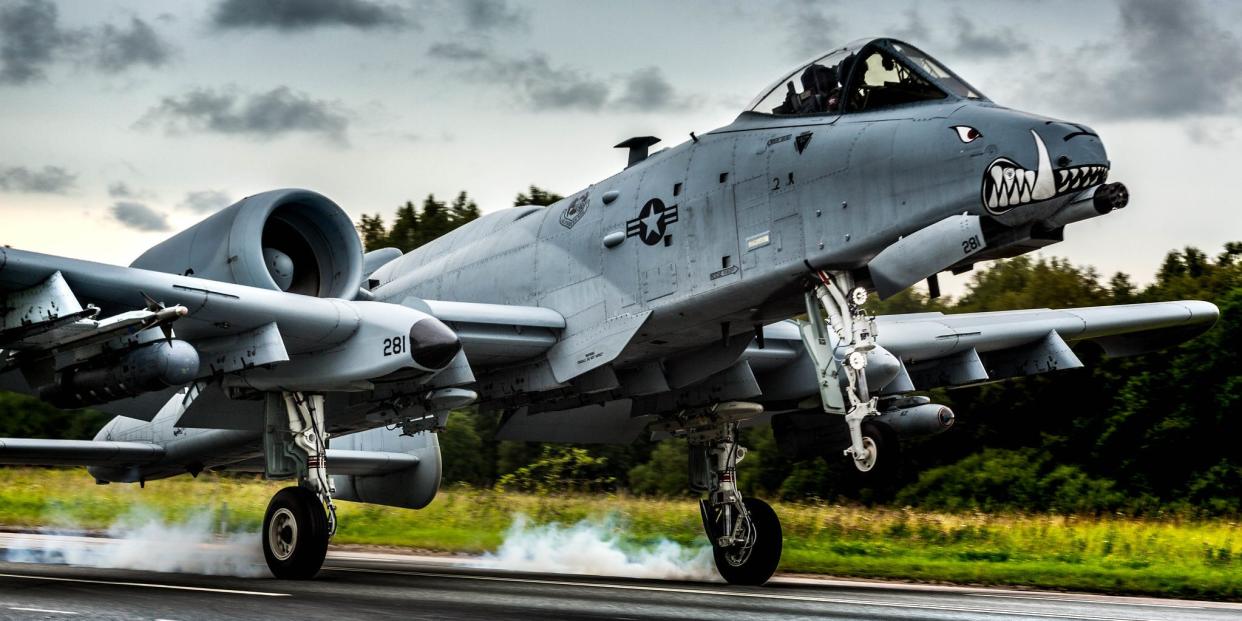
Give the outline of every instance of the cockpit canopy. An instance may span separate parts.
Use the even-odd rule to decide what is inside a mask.
[[[893,39],[882,38],[861,40],[831,52],[802,65],[760,93],[747,108],[750,112],[774,115],[817,115],[859,112],[949,98],[980,100],[985,99],[979,92],[934,59],[911,45]]]

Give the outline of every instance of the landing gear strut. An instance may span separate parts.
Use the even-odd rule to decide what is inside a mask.
[[[884,439],[876,426],[867,422],[868,418],[878,415],[877,398],[870,396],[865,373],[869,352],[875,348],[875,323],[863,308],[868,296],[866,288],[855,285],[848,273],[819,271],[815,273],[816,284],[805,293],[808,321],[801,324],[803,341],[817,370],[822,403],[825,412],[842,415],[849,431],[851,443],[844,453],[851,458],[858,471],[865,473],[875,472],[880,463],[879,459]]]
[[[741,402],[720,403],[696,414],[682,416],[669,426],[676,435],[686,435],[690,446],[690,485],[692,490],[707,494],[699,503],[705,532],[713,548],[716,566],[722,577],[731,584],[762,585],[774,574],[781,556],[783,541],[780,522],[772,508],[762,500],[742,497],[736,486],[736,468],[747,452],[737,441],[739,421],[759,415],[764,411],[759,404]]]
[[[326,439],[323,416],[323,395],[287,392],[280,395],[268,394],[264,440],[266,475],[269,479],[297,478],[299,486],[283,488],[272,499],[265,513],[262,530],[263,548],[265,559],[273,575],[282,579],[311,579],[318,573],[326,555],[328,543],[336,529],[335,507],[332,501],[334,489],[326,468]]]

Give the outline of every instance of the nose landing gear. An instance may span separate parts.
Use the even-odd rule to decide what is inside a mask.
[[[875,323],[863,308],[869,294],[864,287],[852,287],[852,280],[848,274],[819,271],[815,275],[817,282],[806,294],[808,321],[800,323],[803,342],[817,370],[823,407],[826,413],[842,414],[850,434],[851,444],[844,452],[853,462],[858,472],[867,473],[877,471],[884,440],[877,427],[867,420],[878,415],[877,398],[870,396],[865,370],[868,364],[868,353],[875,349]]]

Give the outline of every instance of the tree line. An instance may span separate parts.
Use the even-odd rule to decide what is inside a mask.
[[[373,215],[363,214],[356,227],[367,251],[391,246],[407,253],[479,217],[481,213],[476,202],[468,196],[467,191],[460,191],[451,202],[438,201],[433,194],[428,194],[418,207],[411,201],[407,201],[396,209],[391,227],[385,226],[382,214],[377,212]],[[514,199],[514,206],[535,205],[546,206],[560,200],[562,196],[536,186],[530,185],[528,192],[519,192]]]
[[[906,505],[945,510],[1015,510],[1086,514],[1106,512],[1242,515],[1242,453],[1235,445],[1242,432],[1242,242],[1233,242],[1213,256],[1193,247],[1168,252],[1150,285],[1140,287],[1124,272],[1105,278],[1094,269],[1059,258],[1023,256],[977,268],[961,297],[932,299],[913,288],[883,302],[873,301],[870,309],[877,314],[936,311],[950,313],[1091,306],[1189,299],[1213,301],[1222,311],[1217,326],[1193,340],[1168,350],[1130,358],[1107,358],[1089,345],[1075,348],[1086,368],[960,389],[930,391],[932,400],[952,407],[958,418],[955,427],[941,436],[904,442],[902,472],[878,486],[860,478],[846,459],[835,456],[796,461],[780,453],[769,427],[746,430],[743,443],[751,449],[738,472],[745,493],[778,499]],[[626,446],[557,445],[493,440],[499,417],[470,409],[454,412],[440,437],[446,483],[543,492],[611,491],[670,496],[686,494],[687,449],[684,441],[639,442]],[[380,213],[362,216],[357,228],[368,250],[387,246],[409,251],[481,215],[477,204],[464,191],[448,202],[429,195],[417,206],[410,200],[397,208],[388,227]],[[0,393],[0,436],[89,438],[109,417],[94,411],[62,412],[27,397]],[[515,197],[514,205],[549,205],[562,197],[533,185]]]

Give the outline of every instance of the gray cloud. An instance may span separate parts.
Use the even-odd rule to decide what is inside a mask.
[[[124,182],[118,181],[108,185],[108,193],[111,198],[138,198],[142,196],[141,192],[137,191]]]
[[[32,170],[27,167],[0,167],[0,190],[28,193],[64,194],[73,187],[76,181],[76,175],[69,172],[64,168],[56,166],[45,166],[40,170]]]
[[[429,46],[428,53],[431,57],[454,61],[478,61],[492,59],[491,53],[483,48],[474,47],[456,42],[440,42]]]
[[[0,83],[23,84],[45,79],[47,67],[54,63],[62,51],[72,43],[72,38],[58,28],[58,7],[47,0],[27,0],[21,3],[6,5],[0,9]]]
[[[654,111],[670,109],[676,105],[676,97],[674,87],[667,81],[659,68],[653,66],[637,70],[626,78],[625,91],[618,100],[619,104],[641,111]]]
[[[1131,0],[1118,3],[1120,27],[1116,33],[1103,33],[1101,42],[1089,43],[1057,60],[1057,66],[1044,74],[1041,81],[1057,88],[1054,96],[1066,106],[1087,114],[1118,119],[1186,119],[1231,115],[1235,117],[1242,102],[1242,67],[1237,62],[1242,56],[1242,44],[1234,34],[1221,26],[1203,2],[1166,2],[1162,0]]]
[[[103,26],[98,35],[98,49],[95,60],[96,65],[105,72],[116,73],[137,65],[144,64],[153,68],[159,67],[167,63],[172,55],[172,47],[159,36],[151,26],[141,19],[135,17],[130,20],[129,29],[118,28],[110,24]]]
[[[92,66],[106,73],[118,73],[138,65],[159,67],[170,61],[174,49],[146,22],[134,16],[126,28],[107,24],[95,29],[65,29],[60,26],[58,7],[48,0],[26,0],[0,8],[0,83],[23,84],[45,80],[49,67],[62,60],[70,60]]]
[[[1006,58],[1018,53],[1029,51],[1031,46],[1020,34],[1010,27],[990,27],[984,31],[962,11],[958,10],[953,15],[951,29],[956,38],[955,51],[961,54],[976,57]]]
[[[212,17],[212,24],[219,29],[256,29],[265,28],[286,31],[300,31],[323,27],[349,27],[367,30],[381,28],[402,28],[412,25],[405,11],[397,6],[365,0],[222,0],[215,8]]]
[[[844,44],[842,37],[843,28],[840,20],[826,10],[824,6],[815,0],[796,0],[788,10],[782,12],[786,19],[794,45],[793,52],[800,57],[806,57]]]
[[[229,195],[222,191],[216,190],[189,191],[181,203],[180,207],[199,213],[212,213],[230,205],[233,201]]]
[[[543,53],[533,53],[523,58],[504,58],[487,49],[452,42],[433,44],[428,50],[429,56],[475,66],[470,74],[492,86],[506,87],[525,106],[535,111],[576,110],[595,112],[610,106],[641,111],[666,110],[681,102],[672,84],[668,82],[659,68],[647,67],[621,77],[618,81],[624,84],[619,92],[614,92],[608,82],[587,75],[575,68],[555,65]]]
[[[144,204],[130,201],[118,201],[110,208],[113,218],[126,227],[139,231],[166,231],[170,230],[166,215],[158,212]]]
[[[917,8],[913,7],[904,12],[905,23],[891,27],[890,31],[892,36],[898,39],[903,40],[921,47],[923,42],[927,41],[931,36],[930,31],[927,27],[925,21]]]
[[[573,69],[552,66],[545,55],[536,53],[527,58],[497,61],[497,75],[504,76],[520,89],[520,94],[534,110],[574,109],[592,111],[601,109],[609,97],[609,88],[606,83],[588,77]]]
[[[458,2],[458,6],[462,9],[468,28],[484,31],[488,30],[521,29],[527,27],[529,18],[528,12],[521,8],[515,7],[505,0],[463,0]]]
[[[284,85],[267,92],[245,96],[232,91],[218,91],[211,89],[196,89],[178,97],[166,97],[138,122],[139,127],[162,121],[166,131],[173,132],[188,129],[230,135],[239,135],[257,139],[278,137],[296,133],[314,134],[338,144],[347,144],[346,133],[350,118],[338,103],[313,99],[304,93],[293,91]]]

